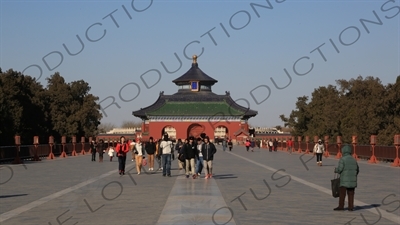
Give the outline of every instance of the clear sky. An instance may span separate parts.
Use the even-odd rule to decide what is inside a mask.
[[[261,0],[243,1],[167,1],[156,0],[126,1],[67,1],[48,0],[36,1],[0,0],[0,66],[4,72],[11,68],[37,78],[45,86],[46,78],[58,71],[69,82],[82,79],[88,82],[92,88],[91,93],[99,97],[99,103],[104,109],[102,122],[109,122],[119,126],[122,122],[134,119],[131,112],[154,103],[162,90],[166,94],[174,94],[178,88],[171,81],[185,73],[191,66],[191,59],[185,58],[197,53],[199,66],[203,71],[218,81],[213,87],[213,92],[220,94],[230,91],[232,98],[242,105],[258,111],[258,115],[248,121],[254,126],[271,126],[282,125],[279,114],[289,115],[298,97],[311,94],[315,88],[335,84],[335,80],[370,76],[379,77],[383,84],[393,83],[400,72],[400,1],[347,1],[288,1]],[[117,104],[111,105],[113,98]],[[290,75],[290,80],[285,71]]]

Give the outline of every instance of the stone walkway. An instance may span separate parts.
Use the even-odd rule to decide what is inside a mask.
[[[233,152],[225,152],[217,145],[218,150],[214,162],[214,177],[210,180],[185,178],[182,170],[178,170],[177,160],[173,161],[172,177],[162,177],[160,171],[143,171],[139,176],[136,171],[134,162],[127,161],[127,175],[121,176],[117,172],[118,161],[91,162],[89,155],[36,162],[27,162],[23,165],[0,165],[0,225],[23,224],[47,224],[51,225],[90,224],[170,225],[177,224],[193,225],[208,224],[250,225],[279,224],[400,224],[400,168],[392,168],[389,164],[381,163],[372,166],[365,161],[359,161],[360,171],[355,198],[356,210],[352,212],[346,211],[338,212],[331,210],[338,205],[338,199],[331,196],[330,181],[333,177],[333,171],[339,161],[333,157],[323,159],[323,166],[318,168],[312,155],[289,154],[281,151],[271,152],[256,148],[254,152],[246,152],[244,147],[234,146]]]

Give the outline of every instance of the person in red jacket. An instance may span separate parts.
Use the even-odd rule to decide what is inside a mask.
[[[287,142],[288,151],[291,155],[293,151],[293,142],[291,138],[289,138],[289,140]]]
[[[130,143],[126,141],[124,136],[121,136],[120,138],[120,142],[117,144],[116,149],[116,153],[118,158],[119,166],[119,173],[120,175],[124,175],[125,173],[126,155],[129,152],[130,148]]]

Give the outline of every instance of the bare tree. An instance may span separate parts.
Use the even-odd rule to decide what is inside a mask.
[[[107,122],[109,123],[101,123],[98,127],[98,133],[105,133],[111,130],[116,127],[114,124]]]
[[[141,122],[137,121],[123,121],[121,127],[124,128],[128,128],[141,127]]]

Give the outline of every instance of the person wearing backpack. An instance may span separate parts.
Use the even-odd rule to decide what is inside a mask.
[[[177,151],[178,155],[178,166],[179,170],[182,170],[184,167],[184,161],[182,161],[180,160],[181,154],[181,150],[183,146],[183,143],[181,139],[178,139],[177,144],[175,146],[175,150]]]

